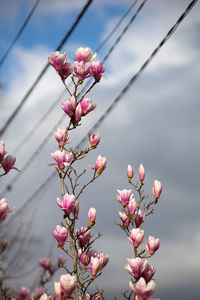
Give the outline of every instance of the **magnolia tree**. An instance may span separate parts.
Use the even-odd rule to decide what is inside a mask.
[[[68,98],[61,103],[61,108],[66,114],[68,121],[67,127],[63,129],[58,128],[54,135],[59,148],[51,154],[53,161],[49,166],[55,166],[60,182],[61,198],[57,197],[57,204],[62,216],[62,220],[51,233],[57,242],[58,247],[65,257],[59,257],[56,265],[52,265],[50,258],[43,258],[38,262],[44,271],[40,280],[40,287],[34,292],[29,290],[25,287],[21,287],[15,297],[19,299],[38,299],[42,300],[51,299],[61,300],[65,299],[90,300],[106,299],[102,290],[92,288],[92,284],[102,273],[109,261],[109,256],[95,250],[94,245],[96,240],[100,238],[102,234],[95,234],[94,229],[96,218],[96,209],[91,207],[88,212],[88,226],[77,227],[77,221],[79,217],[79,206],[82,194],[87,187],[101,176],[107,165],[107,159],[99,155],[95,163],[79,173],[76,167],[79,161],[83,159],[98,146],[101,137],[98,133],[89,135],[89,146],[83,149],[77,149],[70,146],[70,139],[71,131],[76,129],[85,116],[94,110],[97,106],[87,96],[90,91],[100,80],[104,74],[105,68],[100,61],[95,61],[96,54],[92,55],[91,48],[80,48],[75,52],[73,65],[67,61],[67,54],[56,51],[49,60],[50,64],[54,67],[63,83],[68,94]],[[129,290],[122,292],[124,299],[149,300],[155,292],[156,286],[154,279],[155,269],[147,260],[157,251],[160,245],[159,239],[152,236],[148,237],[145,250],[144,245],[144,235],[143,225],[147,217],[154,213],[154,208],[158,201],[162,190],[161,183],[155,179],[153,187],[153,197],[149,201],[143,190],[145,175],[145,170],[141,163],[139,170],[139,178],[134,180],[134,171],[130,164],[127,169],[127,176],[132,189],[118,190],[116,199],[122,207],[119,213],[120,223],[116,224],[124,231],[132,248],[133,257],[127,259],[128,263],[124,270],[130,274]],[[0,151],[1,165],[6,174],[14,166],[14,158],[4,158],[5,148],[2,140]],[[54,284],[55,295],[50,294],[45,288],[45,284],[52,278],[55,272],[59,267],[63,269],[63,275]],[[0,203],[0,220],[4,219],[7,213],[11,211],[6,200],[2,199]],[[90,172],[90,178],[84,185],[80,185],[80,180],[86,172]],[[89,78],[95,79],[84,93],[82,89],[83,84]],[[70,90],[65,81],[69,76],[74,87]]]

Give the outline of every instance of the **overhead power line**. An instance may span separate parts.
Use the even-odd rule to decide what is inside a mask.
[[[6,58],[17,41],[21,35],[24,30],[26,26],[30,20],[34,12],[40,1],[41,0],[36,0],[35,4],[34,5],[26,19],[16,36],[6,51],[2,57],[0,61],[0,66],[2,65]]]
[[[33,152],[29,158],[25,163],[21,170],[21,172],[23,172],[27,170],[35,159],[42,149],[47,143],[52,136],[52,135],[58,127],[61,122],[65,119],[66,115],[65,112],[60,119],[57,122],[48,134],[42,141],[35,151]],[[108,59],[112,52],[115,48],[129,27],[135,19],[138,14],[147,0],[144,0],[137,10],[134,14],[133,16],[119,36],[111,47],[106,55],[103,59],[103,63],[104,62]],[[20,177],[21,173],[17,173],[13,178],[11,181],[2,192],[0,196],[4,197],[3,196],[7,189],[8,192]],[[57,98],[60,99],[60,96]],[[87,82],[91,82],[90,80]],[[82,88],[85,89],[85,88],[86,87]]]
[[[172,35],[181,23],[186,16],[197,2],[199,0],[193,0],[188,6],[178,19],[177,21],[171,28],[164,37],[159,44],[154,50],[149,57],[143,64],[136,74],[134,74],[127,84],[122,90],[109,107],[104,113],[98,120],[89,132],[90,132],[97,128],[104,120],[109,114],[115,106],[122,98],[134,83],[144,70],[149,64],[158,52],[166,42]],[[16,213],[18,214],[22,212],[26,207],[27,209],[27,205],[31,203],[35,198],[46,186],[51,180],[57,172],[54,170],[50,176],[46,178],[46,179],[38,188],[26,201],[17,211]],[[88,139],[88,132],[83,139],[78,144],[75,149],[79,149],[82,144]]]
[[[28,98],[39,82],[43,76],[46,72],[49,66],[49,63],[47,63],[32,85],[19,104],[11,115],[6,122],[3,127],[0,131],[0,136],[2,136],[8,127],[22,107]],[[75,21],[60,43],[56,50],[57,51],[59,51],[63,46],[70,36],[76,27],[87,10],[91,4],[92,4],[93,0],[88,0],[86,4],[83,8]]]

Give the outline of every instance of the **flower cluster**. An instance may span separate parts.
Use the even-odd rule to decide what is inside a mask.
[[[132,190],[122,189],[124,190],[118,190],[116,199],[121,205],[122,211],[119,212],[119,216],[122,222],[119,226],[126,232],[128,239],[134,248],[135,258],[128,258],[128,263],[125,267],[125,269],[132,277],[129,283],[129,287],[131,288],[131,293],[134,293],[137,300],[149,300],[154,293],[156,288],[156,284],[153,278],[156,268],[147,263],[147,258],[150,258],[159,248],[160,244],[160,240],[152,236],[149,236],[146,246],[148,253],[145,253],[145,249],[139,250],[139,247],[143,244],[145,233],[141,228],[145,221],[146,217],[154,212],[154,207],[157,203],[162,191],[162,186],[159,181],[155,180],[152,188],[153,192],[154,200],[149,202],[144,203],[148,197],[143,194],[143,188],[145,176],[145,170],[142,163],[139,168],[139,179],[135,185],[132,181],[134,174],[132,166],[128,164],[127,175],[129,182],[138,194],[139,198],[137,202],[135,198]]]
[[[87,48],[79,47],[75,53],[74,61],[73,66],[71,63],[67,62],[67,57],[66,53],[61,53],[57,51],[53,53],[51,59],[50,57],[48,58],[51,65],[53,66],[60,76],[62,80],[64,80],[70,75],[77,77],[80,82],[89,77],[94,77],[95,81],[99,82],[105,70],[105,68],[101,63],[100,61],[94,61],[96,54],[92,55],[92,52],[90,48]]]

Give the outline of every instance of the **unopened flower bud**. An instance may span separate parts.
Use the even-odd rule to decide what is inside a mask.
[[[159,239],[152,236],[149,236],[148,241],[148,243],[146,245],[148,252],[149,250],[150,255],[152,255],[159,249],[160,245],[160,241]]]
[[[132,166],[129,164],[127,168],[127,176],[129,180],[129,181],[133,178],[134,172]]]
[[[160,182],[156,180],[154,182],[153,189],[152,187],[153,194],[156,199],[160,198],[160,195],[162,191],[162,186],[161,182]]]
[[[98,133],[96,134],[90,134],[89,137],[89,141],[92,148],[94,148],[99,144],[100,140],[100,134]]]
[[[95,61],[97,62],[92,62],[90,68],[90,73],[94,78],[96,81],[100,81],[101,78],[105,70],[105,66],[100,63],[102,62],[98,61]]]
[[[129,212],[132,217],[135,213],[136,209],[136,202],[135,198],[131,197],[130,198],[128,205]]]
[[[71,195],[66,193],[63,198],[63,203],[57,196],[57,203],[59,207],[63,210],[66,216],[70,216],[69,215],[75,208],[76,202],[76,198],[72,193]]]
[[[145,170],[142,164],[140,164],[139,171],[139,178],[141,182],[143,182],[145,177]]]
[[[65,129],[63,129],[57,128],[57,130],[54,135],[54,136],[58,143],[59,147],[61,147],[61,146],[66,144],[69,137],[68,132],[66,135],[65,133]],[[64,137],[65,135],[65,139]],[[63,140],[64,138],[64,142]]]
[[[128,238],[131,243],[132,243],[135,248],[138,248],[142,241],[143,241],[144,235],[144,230],[142,230],[138,228],[137,229],[133,228],[130,232],[131,233],[131,237]]]
[[[96,216],[96,209],[94,208],[90,208],[88,212],[89,226],[93,226],[95,224]]]
[[[135,223],[137,228],[140,227],[143,222],[143,215],[141,210],[140,210],[136,213],[135,214],[135,219],[134,217]]]
[[[96,162],[95,168],[99,176],[101,174],[106,167],[107,163],[106,157],[101,157],[103,156],[99,155]]]

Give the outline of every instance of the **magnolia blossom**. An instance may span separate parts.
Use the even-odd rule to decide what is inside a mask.
[[[92,103],[92,100],[88,98],[83,98],[80,103],[82,109],[82,113],[84,116],[88,114],[88,113],[96,108],[96,105]]]
[[[81,104],[79,103],[76,108],[75,113],[75,123],[78,123],[81,119],[83,113],[82,110]]]
[[[90,62],[86,62],[82,61],[78,62],[79,61],[75,61],[73,65],[73,68],[74,74],[77,78],[78,77],[79,80],[82,81],[86,78],[90,76]]]
[[[152,236],[149,236],[147,245],[146,246],[150,254],[151,255],[152,255],[159,249],[160,245],[160,241],[159,239]]]
[[[52,233],[53,237],[57,240],[60,246],[63,246],[65,243],[69,235],[69,233],[67,229],[65,227],[57,225],[55,230]]]
[[[98,133],[96,134],[89,134],[89,141],[92,148],[94,148],[99,144],[100,140],[100,134]]]
[[[102,65],[100,61],[95,61],[97,62],[92,62],[90,68],[90,74],[94,77],[96,81],[99,81],[101,78],[105,70],[105,66]]]
[[[89,225],[92,226],[95,224],[96,216],[96,209],[91,207],[88,212]]]
[[[76,275],[73,275],[68,274],[64,275],[61,275],[60,280],[59,282],[55,282],[54,285],[54,286],[56,297],[57,300],[61,300],[63,297],[67,297],[67,298],[71,297],[71,296],[75,289],[77,285],[77,280]]]
[[[95,167],[96,172],[97,170],[98,175],[100,175],[106,167],[107,162],[106,157],[102,157],[100,154],[97,158],[96,164]]]
[[[0,201],[0,222],[1,222],[6,218],[7,214],[13,211],[14,209],[15,208],[10,208],[8,204],[8,202],[6,198],[2,198]]]
[[[154,184],[152,189],[154,197],[157,199],[159,198],[162,191],[162,186],[161,181],[160,183],[157,179],[156,181],[155,179]]]
[[[30,292],[31,291],[27,288],[23,286],[21,287],[20,288],[18,292],[18,294],[22,300],[28,299]]]
[[[16,157],[15,157],[11,155],[7,155],[1,162],[1,164],[5,172],[6,173],[7,173],[12,169],[19,170],[15,167],[14,166],[16,160]]]
[[[62,101],[61,103],[61,107],[66,114],[71,118],[74,116],[76,108],[76,101],[74,96],[73,95],[70,99]]]
[[[145,266],[143,272],[142,271],[142,276],[145,280],[147,284],[153,277],[155,273],[156,269],[155,267],[145,262]]]
[[[76,203],[76,199],[75,195],[71,194],[71,195],[66,193],[63,198],[63,203],[57,196],[57,203],[60,208],[64,211],[65,215],[69,216],[69,215],[75,208]]]
[[[65,263],[66,259],[65,257],[61,256],[59,256],[58,259],[58,266],[61,266]]]
[[[96,54],[95,53],[92,57],[92,52],[90,48],[86,47],[86,48],[81,47],[79,48],[78,48],[75,54],[75,60],[77,60],[79,62],[83,61],[84,62],[88,62],[95,58]]]
[[[119,210],[119,216],[121,219],[123,223],[123,226],[126,228],[128,228],[130,223],[130,219],[128,217],[125,212],[120,212]]]
[[[133,177],[134,173],[132,166],[129,164],[127,168],[127,176],[130,181]]]
[[[77,232],[78,240],[80,247],[83,247],[87,245],[91,237],[91,233],[89,228],[88,230],[86,227],[81,227]]]
[[[89,264],[92,256],[94,257],[98,255],[97,251],[94,249],[85,250],[87,251],[83,252],[81,248],[79,248],[78,253],[79,258],[82,264],[87,265]]]
[[[91,295],[87,293],[86,294],[86,300],[101,300],[102,299],[100,294],[99,293],[93,294],[95,295]]]
[[[156,287],[156,285],[154,281],[152,279],[150,282],[146,283],[145,279],[142,277],[134,284],[130,279],[129,286],[135,294],[141,297],[142,298],[137,298],[140,299],[147,300],[154,294]]]
[[[73,158],[73,154],[71,152],[68,154],[65,153],[65,151],[62,151],[58,150],[53,153],[51,153],[51,155],[55,161],[56,161],[59,168],[59,169],[63,170],[66,167],[70,167],[70,164]],[[50,166],[55,165],[57,164],[49,164]]]
[[[52,300],[55,298],[51,295],[48,295],[45,293],[38,299],[41,300]]]
[[[139,178],[141,182],[143,182],[145,177],[145,170],[142,164],[140,164],[139,171]]]
[[[51,266],[51,260],[49,258],[45,257],[39,260],[39,262],[40,266],[44,268],[46,270],[48,270]]]
[[[132,217],[134,215],[136,210],[136,206],[137,206],[135,198],[131,197],[130,198],[128,205],[129,212]]]
[[[139,228],[135,229],[137,228],[133,228],[130,232],[131,233],[131,237],[128,238],[131,243],[132,243],[135,248],[138,248],[142,241],[143,241],[144,235],[144,230],[142,230]]]
[[[125,270],[132,276],[137,280],[138,279],[141,277],[143,272],[145,268],[146,261],[144,262],[141,258],[137,257],[136,258],[132,258],[132,259],[127,258],[128,263],[125,267]]]
[[[79,203],[77,200],[75,203],[75,207],[73,211],[73,215],[75,219],[76,218],[77,220],[79,213]]]
[[[108,255],[105,255],[104,257],[103,253],[101,253],[94,257],[92,255],[90,262],[90,271],[92,276],[95,277],[97,273],[103,269],[107,264],[109,260],[109,259]]]
[[[58,143],[59,147],[62,147],[63,144],[64,146],[67,142],[69,138],[69,137],[68,133],[65,133],[65,129],[63,129],[57,128],[57,130],[54,135],[54,136]]]
[[[143,214],[141,210],[139,209],[140,210],[136,213],[135,214],[134,218],[135,222],[137,228],[141,226],[143,222]]]
[[[5,144],[3,140],[1,140],[0,143],[0,162],[3,160],[4,156],[6,153]]]
[[[49,62],[55,69],[58,73],[62,79],[66,79],[72,72],[72,68],[71,64],[67,62],[67,57],[66,53],[61,53],[58,51],[52,53],[52,58],[48,57]]]
[[[117,190],[118,193],[116,198],[118,202],[119,201],[122,205],[122,206],[126,207],[128,205],[129,201],[133,196],[132,190],[122,189],[124,190]]]

